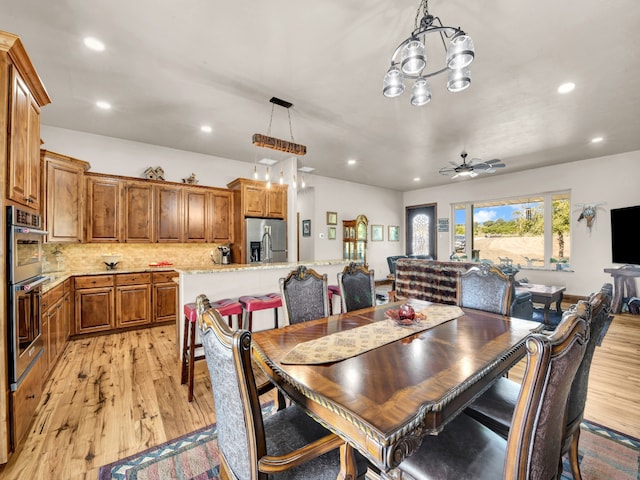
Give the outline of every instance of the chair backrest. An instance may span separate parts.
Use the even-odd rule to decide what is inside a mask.
[[[394,256],[388,256],[387,259],[390,275],[395,275],[396,271],[396,264],[398,259],[403,258],[407,258],[407,256],[405,255],[398,255]]]
[[[604,328],[611,318],[611,297],[609,293],[608,283],[602,287],[601,291],[591,295],[588,301],[581,301],[569,310],[569,312],[575,311],[579,314],[588,310],[588,314],[590,318],[589,326],[590,330],[590,335],[585,354],[573,382],[567,406],[567,425],[571,425],[582,421],[585,407],[588,388],[588,383],[591,364],[596,347],[602,336]]]
[[[315,271],[304,266],[300,266],[295,270],[290,272],[286,278],[280,278],[279,282],[285,319],[289,324],[293,324],[315,319],[329,316],[328,285],[328,280],[326,274],[321,275]]]
[[[458,284],[458,301],[460,306],[471,308],[504,315],[509,315],[512,301],[513,287],[511,278],[503,273],[500,269],[495,266],[484,264],[472,267],[465,272],[461,273]]]
[[[218,444],[222,459],[238,479],[247,480],[258,478],[258,459],[266,454],[266,443],[260,405],[253,373],[251,359],[251,332],[243,330],[232,331],[216,310],[211,308],[206,308],[206,296],[200,295],[196,300],[198,312],[198,324],[207,364],[210,375],[215,407]]]
[[[338,282],[340,290],[342,309],[343,312],[347,312],[357,310],[374,306],[376,300],[375,289],[374,270],[369,270],[363,266],[352,262],[344,268],[342,272],[338,273]]]
[[[587,321],[576,312],[566,315],[551,336],[533,334],[526,340],[527,354],[527,363],[519,396],[515,408],[507,442],[507,450],[505,458],[504,479],[531,479],[550,480],[556,478],[561,457],[562,438],[567,400],[573,379],[585,352],[589,334]]]

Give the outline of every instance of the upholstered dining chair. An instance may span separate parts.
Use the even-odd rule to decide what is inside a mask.
[[[341,294],[342,311],[346,312],[374,306],[376,301],[374,273],[373,269],[369,270],[363,266],[352,262],[344,268],[342,272],[338,273],[338,282]]]
[[[591,295],[588,301],[581,301],[569,308],[563,315],[563,321],[565,316],[577,314],[586,318],[589,325],[590,335],[585,354],[572,383],[567,406],[564,434],[561,455],[568,454],[574,480],[582,479],[579,465],[578,448],[580,432],[580,425],[583,419],[587,395],[590,368],[596,345],[602,340],[605,326],[611,319],[611,284],[604,284],[600,292]],[[469,415],[482,423],[503,437],[507,438],[517,399],[520,389],[520,384],[506,378],[500,378],[494,385],[477,399],[464,411]],[[559,465],[559,478],[562,471],[562,461]]]
[[[511,278],[503,273],[500,269],[492,265],[482,264],[481,265],[472,267],[468,270],[460,274],[458,285],[458,302],[460,306],[486,311],[503,315],[509,315],[511,307],[513,291],[513,286]]]
[[[505,439],[468,415],[462,413],[444,427],[443,431],[437,435],[425,437],[417,451],[406,457],[398,466],[400,474],[395,478],[428,479],[523,480],[527,479],[548,480],[557,478],[566,403],[572,380],[585,352],[589,333],[587,323],[583,317],[574,312],[567,317],[550,336],[537,333],[531,335],[526,339],[527,363],[521,391],[516,404],[508,438]]]
[[[202,302],[198,317],[198,323],[212,385],[220,459],[221,477],[239,480],[294,479],[336,479],[340,470],[339,449],[346,444],[341,438],[330,432],[294,404],[263,418],[251,360],[251,331],[239,329],[233,332],[215,309],[204,309]],[[363,479],[367,469],[366,460],[354,450],[355,462],[355,471],[348,472],[355,478]]]
[[[329,316],[328,281],[326,274],[321,275],[314,270],[301,265],[295,270],[291,272],[284,278],[280,278],[279,282],[285,319],[285,323],[294,324]]]

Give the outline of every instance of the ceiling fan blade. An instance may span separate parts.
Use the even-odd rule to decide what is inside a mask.
[[[494,163],[496,164],[491,164],[491,167],[494,168],[501,168],[507,166],[503,163]]]
[[[484,163],[481,159],[477,158],[472,158],[468,164],[471,165],[476,165],[482,163]]]
[[[459,176],[461,175],[458,173],[456,173],[453,177],[452,175],[452,179],[454,179],[458,177]]]
[[[471,171],[469,174],[470,177],[474,177],[478,175],[478,173],[474,171]]]
[[[440,174],[449,176],[450,175],[456,172],[454,168],[448,168],[446,167],[439,170],[439,172]]]
[[[491,165],[494,164],[503,162],[499,159],[492,159],[483,163],[486,163]]]
[[[492,166],[488,164],[484,163],[480,163],[473,166],[474,170],[486,170],[492,168]]]

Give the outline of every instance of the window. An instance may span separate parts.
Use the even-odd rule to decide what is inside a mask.
[[[455,225],[452,241],[453,247],[452,258],[466,259],[470,257],[474,261],[489,261],[496,264],[511,264],[529,268],[541,268],[562,270],[570,268],[570,192],[558,192],[517,198],[480,202],[472,202],[452,205]]]

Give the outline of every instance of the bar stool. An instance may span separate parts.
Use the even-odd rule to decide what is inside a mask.
[[[246,314],[248,330],[252,332],[252,312],[269,309],[274,309],[274,328],[278,328],[278,308],[282,306],[282,302],[281,295],[277,293],[269,293],[262,296],[252,296],[248,295],[239,297],[238,301],[242,304],[243,309]]]
[[[192,402],[193,398],[194,380],[194,362],[205,359],[204,354],[198,355],[194,354],[196,349],[202,347],[202,343],[196,343],[197,308],[195,303],[189,303],[184,305],[184,328],[181,375],[181,384],[188,383],[188,401]],[[236,315],[238,322],[240,326],[240,316],[243,311],[241,303],[230,299],[223,299],[209,303],[210,307],[217,309],[221,316],[228,318],[229,327],[232,327],[232,315]]]
[[[328,288],[329,303],[330,309],[330,314],[333,314],[333,301],[332,299],[334,295],[336,296],[340,296],[340,290],[338,285],[329,285]],[[340,302],[340,312],[342,311],[342,307],[341,306],[342,302]]]

